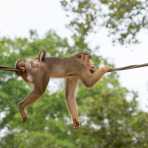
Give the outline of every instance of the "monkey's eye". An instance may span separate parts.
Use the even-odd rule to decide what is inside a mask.
[[[81,54],[76,57],[80,58],[83,57],[81,55]]]

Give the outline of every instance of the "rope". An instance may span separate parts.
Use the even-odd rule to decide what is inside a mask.
[[[137,68],[144,67],[148,66],[148,63],[144,63],[144,64],[135,65],[131,65],[123,67],[116,68],[112,68],[109,70],[107,71],[110,72],[119,71],[131,69]],[[8,71],[15,72],[20,72],[22,71],[16,68],[4,66],[0,66],[0,70]]]
[[[9,71],[15,72],[19,72],[20,70],[12,67],[2,66],[0,66],[0,70]]]
[[[107,72],[111,72],[118,71],[125,70],[137,68],[148,66],[148,63],[144,63],[144,64],[135,65],[131,65],[123,67],[116,68],[112,68]]]

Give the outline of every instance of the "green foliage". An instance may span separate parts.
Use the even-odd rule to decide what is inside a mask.
[[[3,135],[1,133],[0,144],[1,148],[73,148],[77,147],[82,148],[147,148],[148,144],[147,138],[148,136],[148,113],[138,110],[137,95],[135,92],[129,92],[126,88],[122,87],[118,80],[118,75],[114,73],[107,75],[92,89],[87,89],[80,85],[77,99],[79,107],[81,126],[79,129],[72,129],[71,122],[64,100],[64,93],[60,88],[59,92],[53,93],[48,90],[46,92],[33,106],[29,108],[29,118],[26,123],[22,123],[18,111],[17,104],[26,94],[30,92],[30,89],[26,83],[17,78],[14,74],[0,71],[0,129],[5,131]],[[31,57],[35,57],[40,50],[44,49],[49,52],[49,56],[67,56],[74,52],[85,51],[91,52],[89,45],[86,38],[94,32],[98,23],[98,18],[104,17],[103,25],[107,27],[114,36],[117,33],[118,40],[122,43],[126,41],[135,41],[135,36],[141,29],[147,25],[147,21],[145,17],[145,9],[148,1],[141,2],[137,0],[117,0],[102,0],[98,1],[82,0],[62,0],[63,8],[73,17],[69,24],[73,33],[72,36],[73,45],[69,45],[67,39],[64,39],[59,36],[53,31],[49,31],[44,37],[40,38],[35,30],[30,30],[30,38],[18,38],[12,39],[4,37],[0,39],[0,64],[5,65],[14,66],[17,59]],[[102,62],[109,64],[107,61],[93,53],[93,59],[97,65]]]
[[[76,45],[80,44],[79,39],[81,39],[82,45],[80,46],[84,47],[85,40],[88,35],[94,31],[95,32],[99,32],[102,26],[107,28],[109,32],[109,35],[113,36],[112,37],[114,42],[118,41],[123,44],[126,43],[133,43],[137,42],[136,34],[145,27],[147,30],[148,25],[147,12],[148,1],[146,0],[141,1],[137,0],[99,0],[95,1],[85,0],[62,0],[61,3],[70,17],[71,20],[69,24],[72,28],[73,32],[73,37],[78,39],[76,43]]]
[[[108,75],[99,83],[94,88],[87,90],[82,86],[80,86],[77,99],[79,106],[81,124],[81,128],[77,129],[73,129],[71,125],[71,121],[65,104],[63,91],[54,93],[47,91],[40,100],[36,102],[33,106],[29,108],[29,118],[26,123],[22,123],[17,108],[17,104],[30,90],[28,86],[23,81],[19,80],[16,76],[9,73],[0,72],[0,111],[2,115],[0,118],[0,129],[7,129],[3,138],[0,139],[0,147],[5,148],[30,148],[34,147],[39,148],[73,148],[77,147],[82,148],[82,147],[91,148],[95,147],[108,148],[113,148],[117,147],[122,148],[127,147],[132,148],[146,148],[148,145],[147,139],[148,127],[148,114],[138,110],[138,105],[136,100],[137,96],[135,93],[130,92],[119,84],[117,73],[113,73]],[[1,47],[0,63],[6,65],[10,65],[14,66],[16,59],[30,57],[34,57],[40,49],[46,49],[50,55],[66,56],[69,52],[67,49],[69,46],[66,40],[61,38],[54,32],[50,31],[42,38],[37,37],[9,39],[5,38],[0,39]],[[102,58],[95,55],[93,57],[96,64],[101,62]],[[61,52],[61,46],[66,50]]]

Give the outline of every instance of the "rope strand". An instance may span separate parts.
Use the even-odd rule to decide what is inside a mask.
[[[0,66],[0,70],[9,71],[13,72],[17,72],[21,70],[11,67],[4,66]]]
[[[135,65],[131,65],[117,68],[112,68],[109,70],[107,71],[110,72],[119,71],[132,69],[137,68],[144,67],[148,66],[148,63],[144,63],[144,64]],[[22,71],[16,68],[5,66],[0,66],[0,70],[8,71],[15,72],[20,72]]]
[[[123,67],[116,68],[112,68],[107,72],[111,72],[118,71],[125,70],[137,68],[148,66],[148,63],[144,63],[144,64],[135,65],[131,65]]]

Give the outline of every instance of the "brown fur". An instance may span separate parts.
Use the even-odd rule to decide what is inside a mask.
[[[24,122],[27,118],[27,107],[36,101],[44,92],[47,86],[49,79],[50,78],[55,77],[60,78],[64,78],[66,82],[65,94],[68,107],[70,113],[72,118],[74,128],[78,128],[79,127],[79,123],[77,107],[75,92],[78,80],[81,80],[83,84],[87,87],[92,87],[109,69],[111,69],[106,66],[101,68],[96,68],[91,64],[90,59],[91,61],[91,57],[89,54],[85,53],[82,52],[71,57],[67,58],[46,57],[44,53],[40,53],[38,58],[28,61],[30,60],[19,60],[16,64],[16,68],[22,71],[17,73],[20,76],[27,82],[32,84],[33,85],[33,89],[31,93],[22,100],[19,104],[19,108],[22,119]]]

